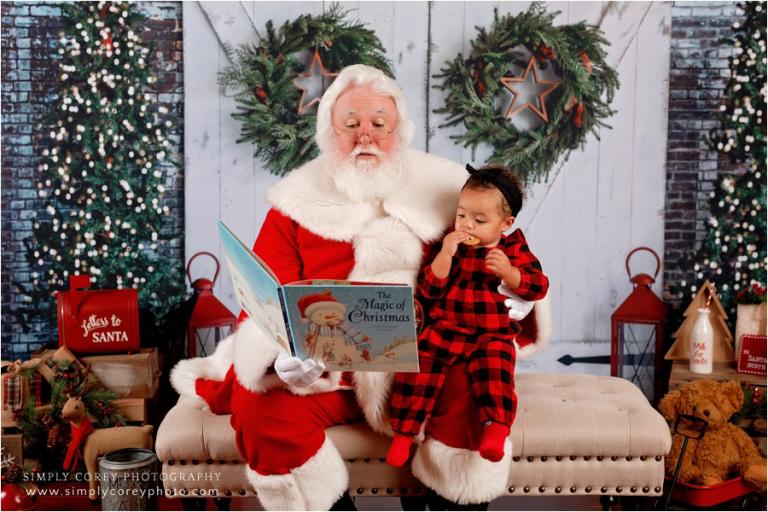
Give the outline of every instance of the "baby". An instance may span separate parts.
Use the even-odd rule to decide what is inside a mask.
[[[453,231],[445,236],[439,251],[419,275],[417,294],[424,305],[428,318],[427,325],[419,336],[420,373],[399,373],[395,375],[390,406],[390,421],[395,434],[386,459],[390,465],[401,466],[407,461],[413,438],[421,431],[423,424],[432,411],[450,368],[459,358],[467,361],[473,393],[480,410],[480,420],[484,426],[479,451],[482,457],[495,462],[503,459],[505,442],[515,417],[517,402],[514,386],[515,352],[514,340],[521,327],[509,318],[504,296],[496,291],[501,282],[526,301],[540,300],[546,295],[549,283],[538,260],[530,251],[524,236],[520,229],[506,236],[522,206],[523,195],[520,179],[504,167],[486,166],[479,170],[467,165],[470,176],[461,191]]]

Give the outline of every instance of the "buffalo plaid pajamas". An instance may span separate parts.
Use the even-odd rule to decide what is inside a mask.
[[[499,278],[485,266],[485,258],[490,249],[460,245],[452,264],[449,277],[438,279],[431,270],[431,263],[439,248],[439,244],[428,259],[429,264],[420,273],[417,293],[426,306],[431,324],[424,329],[419,337],[420,373],[399,373],[395,374],[390,407],[391,426],[395,432],[406,435],[416,435],[433,409],[440,390],[452,365],[459,359],[467,360],[472,391],[480,408],[480,422],[496,422],[511,426],[515,417],[517,399],[514,388],[515,351],[513,340],[520,329],[517,323],[509,319],[504,295],[498,293]],[[521,272],[522,280],[515,293],[525,300],[538,300],[544,297],[548,289],[548,281],[537,258],[531,253],[521,231],[517,230],[508,236],[502,238],[498,246]]]

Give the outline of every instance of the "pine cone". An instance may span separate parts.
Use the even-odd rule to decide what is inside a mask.
[[[54,421],[53,417],[49,412],[45,412],[40,416],[40,420],[39,420],[42,426],[47,430],[48,430],[54,425]]]

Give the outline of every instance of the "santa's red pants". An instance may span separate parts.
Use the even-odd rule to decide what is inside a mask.
[[[238,451],[251,468],[262,475],[286,474],[301,466],[317,452],[325,441],[325,429],[331,426],[362,420],[363,416],[352,391],[345,390],[302,396],[295,395],[283,389],[276,389],[263,393],[254,393],[241,386],[231,367],[224,381],[197,379],[196,392],[207,402],[212,412],[216,414],[232,413],[230,422],[235,431]],[[451,370],[440,394],[431,419],[426,426],[427,435],[451,447],[476,450],[482,433],[482,424],[468,419],[479,417],[471,393],[466,364],[458,363]]]

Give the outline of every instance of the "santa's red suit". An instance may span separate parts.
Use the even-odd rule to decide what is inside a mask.
[[[391,374],[329,372],[307,387],[288,387],[274,372],[273,364],[280,350],[250,319],[243,320],[234,334],[219,343],[213,356],[180,361],[171,374],[171,383],[180,394],[200,400],[201,407],[207,404],[214,413],[232,413],[238,448],[248,463],[247,475],[266,510],[327,510],[348,488],[348,473],[343,459],[323,431],[328,426],[364,418],[375,431],[391,435],[388,415]],[[400,152],[403,172],[400,187],[376,201],[353,201],[337,190],[330,176],[336,160],[327,152],[288,175],[268,191],[267,198],[272,205],[253,249],[275,271],[281,282],[318,278],[414,284],[427,245],[440,239],[453,220],[459,192],[467,176],[462,165],[412,149]],[[476,418],[465,367],[458,365],[450,375],[412,462],[413,473],[425,484],[449,500],[461,503],[477,503],[491,500],[505,492],[509,467],[510,445],[502,462],[493,463],[481,458],[476,451],[481,427],[469,419]],[[549,335],[539,330],[539,339]]]

